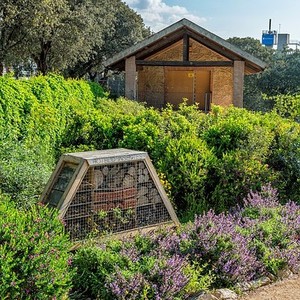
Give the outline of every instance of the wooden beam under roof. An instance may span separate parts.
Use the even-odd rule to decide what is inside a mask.
[[[226,57],[231,60],[245,61],[247,70],[251,73],[252,69],[256,72],[262,71],[266,66],[266,64],[257,58],[246,52],[229,43],[225,40],[212,33],[192,22],[186,19],[183,19],[156,33],[148,38],[136,44],[135,44],[112,57],[105,62],[105,67],[112,69],[118,68],[120,70],[125,68],[124,60],[131,56],[135,56],[139,60],[144,59],[160,51],[165,46],[167,47],[173,43],[183,38],[185,33],[199,42],[203,44],[212,50]]]
[[[144,47],[144,49],[139,51],[140,52],[136,53],[136,58],[142,60],[140,59],[144,59],[154,54],[159,52],[164,49],[179,41],[180,40],[182,40],[182,36],[183,34],[182,30],[180,30],[178,31],[173,33],[158,41],[154,44],[147,47]]]
[[[136,65],[141,66],[178,66],[187,67],[191,66],[202,67],[232,67],[233,65],[233,61],[154,61],[140,60],[136,60]]]
[[[183,61],[189,61],[189,37],[187,33],[184,33],[183,38]]]

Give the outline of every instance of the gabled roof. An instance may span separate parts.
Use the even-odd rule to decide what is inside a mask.
[[[152,55],[182,39],[185,34],[214,51],[224,56],[233,61],[236,60],[240,60],[245,61],[245,65],[247,73],[254,73],[262,71],[267,65],[261,60],[231,44],[225,40],[190,21],[186,19],[183,19],[154,34],[148,38],[128,48],[108,59],[105,63],[105,67],[112,69],[125,70],[125,59],[131,56],[136,56],[136,60],[142,60]]]

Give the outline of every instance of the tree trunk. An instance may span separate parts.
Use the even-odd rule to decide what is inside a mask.
[[[0,76],[3,76],[4,74],[4,65],[1,61],[0,63]]]
[[[47,63],[48,56],[51,49],[51,46],[52,42],[50,41],[46,41],[48,42],[41,41],[40,46],[41,44],[41,50],[38,56],[34,56],[34,59],[37,65],[37,67],[38,71],[42,73],[44,75],[46,75],[49,70],[49,67]]]

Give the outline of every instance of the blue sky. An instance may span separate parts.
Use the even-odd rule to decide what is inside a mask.
[[[257,39],[261,39],[262,30],[268,30],[269,19],[272,19],[272,29],[282,33],[289,33],[291,40],[300,40],[300,0],[215,0],[186,0],[182,1],[178,0],[124,0],[128,5],[139,13],[143,18],[146,25],[150,27],[155,32],[183,18],[187,18],[201,26],[225,39],[231,37],[252,37]]]

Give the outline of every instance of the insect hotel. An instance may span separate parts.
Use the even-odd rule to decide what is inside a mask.
[[[108,233],[117,233],[140,229],[146,229],[165,224],[180,224],[169,200],[162,186],[152,163],[147,153],[143,152],[124,149],[113,149],[88,152],[71,153],[62,155],[42,195],[42,202],[59,210],[59,216],[63,221],[72,239],[83,239],[91,235],[98,236]]]

